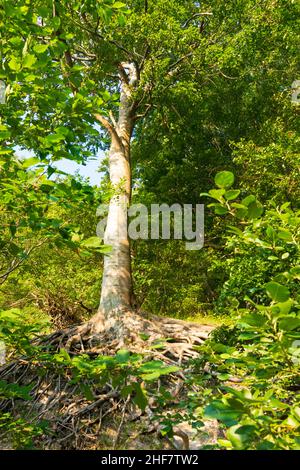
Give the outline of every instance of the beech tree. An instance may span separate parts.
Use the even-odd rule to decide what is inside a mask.
[[[127,312],[133,319],[132,302],[132,283],[129,239],[127,233],[127,210],[131,197],[131,144],[137,124],[140,131],[155,114],[161,112],[161,105],[176,110],[173,98],[183,93],[196,94],[209,82],[213,87],[215,77],[235,78],[226,74],[228,67],[233,75],[249,52],[247,42],[265,21],[265,11],[259,8],[253,21],[254,1],[228,2],[224,10],[224,2],[216,1],[212,7],[209,2],[165,0],[158,1],[138,0],[124,3],[112,0],[60,1],[55,0],[39,1],[18,0],[13,5],[9,2],[2,2],[1,17],[7,23],[1,38],[2,69],[1,76],[7,82],[7,105],[1,109],[6,156],[18,145],[34,152],[39,159],[48,163],[50,170],[52,161],[65,157],[81,162],[100,149],[108,150],[110,181],[114,194],[110,201],[104,243],[111,246],[111,252],[104,257],[103,279],[99,311],[92,320],[93,328],[100,330],[106,325],[112,325],[119,319],[124,322]]]
[[[0,96],[0,211],[2,216],[0,235],[0,448],[88,449],[136,447],[132,424],[139,426],[139,447],[163,448],[165,444],[148,431],[160,431],[169,450],[175,434],[186,448],[281,450],[299,449],[299,351],[300,329],[299,302],[299,241],[300,214],[297,210],[299,170],[298,104],[292,101],[291,85],[297,78],[298,49],[294,25],[299,2],[284,0],[142,1],[119,2],[112,0],[0,0],[0,94],[5,81],[6,97]],[[204,250],[187,252],[179,241],[135,241],[130,248],[125,210],[133,202],[198,203],[201,196],[207,205]],[[100,149],[107,151],[107,172],[99,188],[89,186],[81,176],[62,175],[55,180],[55,161],[63,157],[83,163]],[[95,236],[97,204],[107,195],[111,196],[104,242]],[[131,249],[135,270],[135,288],[146,309],[140,314],[132,302]],[[105,253],[102,292],[97,314],[99,292],[102,257]],[[33,156],[25,159],[16,158],[21,147]]]
[[[212,13],[202,11],[200,6],[191,1],[177,2],[171,0],[162,2],[100,2],[29,2],[19,1],[14,6],[3,4],[3,12],[11,19],[3,39],[2,75],[8,81],[7,108],[4,112],[9,135],[8,149],[17,144],[33,151],[43,160],[50,161],[63,157],[79,160],[83,160],[100,148],[108,147],[110,182],[115,193],[110,202],[104,243],[111,246],[111,252],[105,256],[101,297],[99,309],[95,322],[98,328],[122,310],[131,309],[132,295],[132,283],[130,261],[130,247],[127,232],[127,210],[131,196],[131,170],[130,153],[131,141],[137,121],[146,117],[158,104],[167,88],[180,84],[181,76],[188,75],[192,69],[189,62],[201,44],[203,25]],[[22,27],[23,31],[13,37],[14,32]],[[14,115],[10,112],[12,108],[20,110]]]

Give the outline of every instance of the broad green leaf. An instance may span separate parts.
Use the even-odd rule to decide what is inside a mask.
[[[145,390],[141,385],[140,383],[134,383],[132,385],[134,389],[135,395],[133,398],[133,402],[143,411],[144,411],[148,403],[147,395]]]
[[[232,200],[236,199],[239,195],[240,194],[240,190],[228,190],[230,191],[226,191],[224,197],[228,200]]]
[[[228,429],[226,433],[226,437],[229,439],[235,449],[240,450],[244,449],[246,444],[252,440],[256,435],[256,426],[248,425],[241,426],[239,425],[235,425]]]
[[[243,231],[236,227],[232,226],[228,226],[228,232],[234,233],[235,234],[239,236],[243,236]]]
[[[66,138],[65,137],[63,134],[59,133],[54,133],[56,134],[51,134],[47,136],[44,140],[45,143],[49,145],[61,142],[62,141]]]
[[[248,208],[247,217],[251,219],[255,219],[260,217],[261,216],[263,212],[263,208],[262,204],[257,201],[256,201],[249,203]]]
[[[247,325],[256,327],[260,327],[264,325],[266,322],[266,317],[256,312],[251,312],[253,313],[244,314],[239,322],[242,325]]]
[[[215,204],[214,208],[215,212],[215,214],[220,215],[224,215],[228,213],[228,209],[220,204]]]
[[[280,318],[279,324],[279,328],[282,330],[287,331],[291,331],[300,328],[300,318],[290,317],[292,316],[286,316],[288,317]]]
[[[292,415],[289,415],[287,419],[286,419],[284,423],[293,428],[299,428],[300,422],[296,417],[291,414]]]
[[[126,5],[125,3],[117,1],[118,2],[113,3],[112,8],[115,9],[119,9],[125,7]]]
[[[217,189],[213,189],[209,191],[209,196],[221,202],[224,201],[223,196],[225,194],[225,190],[224,189],[220,189],[216,190]]]
[[[220,215],[224,215],[228,213],[228,209],[224,206],[221,204],[213,203],[215,204],[211,204],[207,206],[209,207],[213,207],[214,209],[215,214]]]
[[[276,303],[276,304],[272,306],[271,311],[272,309],[273,314],[278,316],[278,314],[283,315],[288,315],[294,303],[292,299],[289,299],[285,302]]]
[[[126,20],[124,15],[119,15],[118,18],[118,22],[121,27],[122,27],[126,24]]]
[[[121,395],[123,398],[127,398],[132,392],[134,390],[134,386],[131,384],[129,385],[125,385],[121,390]]]
[[[100,248],[102,245],[102,241],[99,237],[95,236],[91,237],[82,241],[81,245],[87,248]]]
[[[86,400],[90,401],[94,401],[95,399],[95,397],[91,387],[88,385],[84,383],[80,383],[80,389],[84,395],[86,399]]]
[[[150,381],[158,379],[161,375],[165,375],[176,372],[181,369],[180,368],[176,366],[167,366],[161,361],[151,361],[147,363],[145,363],[139,368],[138,372],[140,373],[143,380]]]
[[[238,209],[242,209],[246,211],[244,212],[247,212],[247,206],[243,205],[245,204],[237,203],[232,203],[231,206]]]
[[[215,184],[220,188],[225,188],[225,189],[229,188],[233,185],[234,181],[234,175],[232,172],[228,171],[224,171],[217,173],[214,180],[215,180]]]
[[[23,251],[21,247],[16,244],[11,242],[10,244],[9,242],[9,251],[14,255],[21,255],[19,254]]]
[[[246,197],[242,200],[242,204],[245,206],[247,206],[252,203],[256,201],[256,197],[254,195],[250,195]]]
[[[231,409],[228,405],[220,400],[215,400],[205,407],[204,412],[204,418],[216,419],[222,422],[226,425],[231,426],[237,423],[237,421],[242,414],[243,414],[243,410],[235,410]]]
[[[290,269],[290,273],[293,278],[296,279],[300,280],[300,266],[295,266]]]
[[[17,229],[16,223],[14,222],[12,222],[9,227],[11,235],[13,236],[11,237],[14,237],[16,233]]]
[[[125,350],[119,350],[116,355],[116,359],[118,363],[124,363],[128,362],[128,361],[130,357],[130,351],[123,349]]]
[[[290,242],[293,240],[293,237],[291,232],[285,229],[280,229],[277,234],[278,238],[279,238],[285,241]]]
[[[22,63],[23,67],[28,68],[30,68],[36,63],[37,59],[34,55],[30,54],[26,54],[24,58]]]
[[[40,159],[36,157],[30,157],[32,158],[27,158],[22,162],[22,166],[26,169],[30,167],[34,166],[40,163],[41,163]]]
[[[110,254],[112,250],[112,247],[109,245],[101,245],[101,246],[97,251],[100,253],[105,254],[103,255]]]
[[[144,341],[147,341],[150,337],[150,335],[145,333],[139,333],[140,338]]]
[[[265,288],[269,296],[273,301],[278,302],[284,302],[288,300],[290,296],[290,293],[288,288],[274,281],[268,282],[270,283],[265,284]]]
[[[33,47],[33,49],[34,51],[39,54],[43,53],[48,49],[49,45],[50,44],[38,44]]]
[[[9,68],[14,71],[17,72],[21,70],[21,61],[20,59],[16,57],[12,57],[10,61],[8,63]]]
[[[17,384],[7,382],[4,380],[0,380],[0,397],[3,398],[11,398],[9,399],[15,398],[19,398],[25,400],[32,400],[30,393],[32,387],[30,386],[21,386]]]

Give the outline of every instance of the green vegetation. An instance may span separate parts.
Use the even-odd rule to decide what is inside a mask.
[[[219,0],[199,2],[167,0],[125,2],[0,0],[0,78],[6,85],[5,102],[0,104],[0,448],[29,449],[79,449],[128,448],[132,422],[139,422],[141,447],[164,448],[166,437],[170,445],[183,422],[196,431],[200,449],[267,450],[300,450],[300,315],[299,104],[291,101],[291,84],[297,79],[299,38],[295,26],[299,18],[299,3],[292,1]],[[98,205],[110,202],[109,214],[114,216],[112,200],[125,195],[134,203],[205,204],[205,242],[202,250],[186,251],[184,240],[135,240],[130,243],[129,266],[126,260],[114,275],[105,263],[119,249],[107,232],[101,241],[96,235]],[[102,161],[98,187],[78,175],[72,176],[56,169],[55,163],[63,158],[83,164],[101,152],[108,152]],[[128,278],[124,296],[131,302],[98,311],[101,287],[110,293],[124,282]],[[195,340],[193,325],[205,334],[207,325],[212,330],[205,341]],[[128,169],[114,181],[116,158],[120,169],[125,161]],[[216,428],[216,436],[203,441],[208,423]],[[149,444],[149,429],[164,439]],[[169,317],[173,319],[174,331],[164,329]],[[20,150],[27,150],[28,158],[19,157]],[[131,299],[131,276],[135,295]]]

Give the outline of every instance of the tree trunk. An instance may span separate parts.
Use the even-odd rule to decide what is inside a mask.
[[[105,324],[112,323],[119,318],[124,310],[128,311],[131,307],[132,291],[132,283],[130,249],[127,226],[127,210],[130,202],[131,192],[130,142],[133,130],[134,120],[132,110],[132,89],[136,80],[135,67],[131,64],[123,64],[121,78],[121,93],[118,120],[110,122],[101,116],[97,116],[98,120],[107,128],[111,137],[111,145],[109,153],[109,169],[110,181],[114,194],[110,201],[106,227],[103,242],[111,247],[110,253],[104,256],[104,263],[100,304],[97,314],[92,320],[96,329],[102,329]]]
[[[104,257],[104,264],[101,297],[99,309],[106,319],[116,308],[130,308],[130,299],[132,288],[130,261],[130,249],[127,228],[127,211],[130,200],[130,164],[123,149],[113,141],[109,155],[109,162],[110,180],[116,193],[112,198],[110,202],[106,228],[104,238],[104,243],[111,246],[111,252]]]

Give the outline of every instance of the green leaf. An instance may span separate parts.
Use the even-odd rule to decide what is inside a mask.
[[[243,332],[237,337],[242,341],[247,341],[260,338],[259,337],[259,335],[255,332]]]
[[[290,273],[293,278],[296,279],[300,280],[300,266],[296,266],[292,268],[291,267]]]
[[[71,362],[72,362],[69,354],[65,349],[61,349],[59,352],[52,357],[54,358],[56,362],[60,363],[71,364]]]
[[[140,383],[135,383],[131,385],[133,386],[135,393],[135,397],[134,395],[133,402],[143,411],[144,411],[148,403],[146,392]]]
[[[225,195],[224,195],[227,200],[232,200],[236,199],[239,195],[240,194],[240,190],[228,190],[230,191],[226,191]]]
[[[285,229],[280,229],[278,232],[277,236],[282,240],[289,242],[291,242],[293,239],[292,233]]]
[[[54,30],[58,30],[59,26],[60,28],[61,21],[59,17],[57,16],[53,18],[49,22],[53,28]]]
[[[103,254],[105,255],[111,253],[112,249],[113,248],[109,245],[101,245],[101,247],[97,250],[98,252]]]
[[[114,3],[113,2],[112,8],[114,9],[118,9],[123,8],[127,5],[126,4],[122,2],[118,2],[118,1]]]
[[[50,145],[61,142],[62,141],[66,138],[65,137],[63,134],[59,133],[55,133],[53,134],[49,134],[44,140],[44,141],[46,145]]]
[[[147,341],[150,337],[150,335],[145,333],[139,333],[140,338],[144,341]]]
[[[207,206],[209,207],[213,207],[214,209],[215,214],[220,215],[224,215],[228,213],[228,209],[224,206],[221,204],[214,203]]]
[[[26,158],[22,163],[23,168],[27,169],[28,168],[32,166],[34,166],[42,162],[36,157],[32,157],[30,158]]]
[[[48,49],[49,45],[50,44],[38,44],[34,46],[33,49],[37,54],[39,54],[43,53]]]
[[[169,374],[175,372],[176,372],[181,369],[180,368],[176,366],[165,366],[163,362],[161,361],[152,361],[145,363],[140,367],[138,371],[143,379],[143,380],[150,381],[158,379],[160,376]]]
[[[253,439],[256,435],[256,426],[248,425],[241,426],[239,425],[235,425],[228,429],[226,433],[226,436],[230,441],[235,449],[241,450],[245,448],[245,445]]]
[[[247,206],[243,205],[245,204],[237,203],[232,203],[232,205],[231,203],[232,207],[239,209],[241,209],[245,211],[246,214],[247,210]]]
[[[14,71],[17,72],[21,70],[21,63],[20,59],[16,57],[12,57],[10,61],[8,63],[9,68]]]
[[[217,189],[213,189],[209,191],[209,196],[216,200],[221,202],[224,201],[223,196],[225,194],[225,190],[224,189],[220,189],[216,190]]]
[[[295,406],[293,410],[292,411],[293,415],[296,417],[300,424],[300,406]]]
[[[215,204],[214,207],[215,214],[220,215],[224,215],[228,213],[228,209],[220,204]]]
[[[256,201],[256,197],[254,195],[250,195],[246,197],[242,200],[242,204],[245,206],[247,206],[252,203]]]
[[[298,418],[296,417],[291,414],[292,415],[289,415],[287,419],[286,419],[284,423],[293,428],[299,428],[300,420],[296,419]]]
[[[263,212],[263,208],[262,204],[257,201],[253,201],[255,202],[251,202],[248,206],[247,218],[251,219],[255,219],[260,217],[261,216]]]
[[[86,399],[86,400],[90,401],[94,401],[95,399],[95,397],[93,392],[90,386],[86,385],[88,384],[81,383],[80,386],[80,388]]]
[[[235,410],[231,409],[227,404],[220,400],[213,400],[209,405],[205,407],[204,412],[204,418],[216,419],[222,422],[226,425],[232,426],[237,423],[238,418],[243,414],[242,410],[237,409]]]
[[[0,380],[0,397],[3,398],[20,398],[24,400],[30,400],[33,398],[30,396],[31,386],[21,386],[17,384],[11,383],[9,383],[4,380]]]
[[[21,253],[19,252],[22,252],[22,248],[14,243],[10,243],[9,246],[9,250],[13,255],[17,255]]]
[[[121,390],[121,395],[123,398],[127,398],[132,392],[134,390],[134,386],[131,384],[129,385],[125,385]]]
[[[284,302],[288,300],[290,296],[290,293],[288,288],[274,281],[268,282],[270,283],[265,284],[265,288],[267,292],[267,293],[272,300],[276,302]]]
[[[26,54],[24,58],[23,59],[23,67],[27,68],[31,68],[35,63],[37,60],[37,59],[34,55],[30,54]]]
[[[118,22],[121,27],[125,25],[126,24],[126,20],[124,15],[119,15],[118,18]]]
[[[292,299],[288,299],[286,302],[276,303],[277,304],[273,305],[271,311],[272,309],[273,314],[278,316],[278,314],[282,315],[286,315],[289,314],[290,311],[293,304],[294,303]]]
[[[242,325],[247,325],[256,327],[260,327],[264,325],[266,321],[266,317],[256,312],[254,312],[247,314],[243,315],[239,323]]]
[[[235,234],[239,236],[243,236],[243,231],[239,229],[236,227],[232,226],[228,226],[228,232],[234,233]]]
[[[287,316],[288,317],[281,318],[279,322],[279,328],[282,330],[287,331],[291,331],[299,328],[300,326],[300,319],[295,317]]]
[[[95,236],[91,237],[82,241],[81,245],[87,248],[100,248],[102,245],[102,241],[99,237]]]
[[[220,188],[226,188],[224,189],[230,188],[233,184],[235,179],[233,173],[229,171],[224,171],[217,173],[214,180],[216,185]]]
[[[116,355],[116,361],[119,363],[124,363],[128,362],[128,361],[130,357],[130,351],[123,349],[124,350],[119,350]]]

